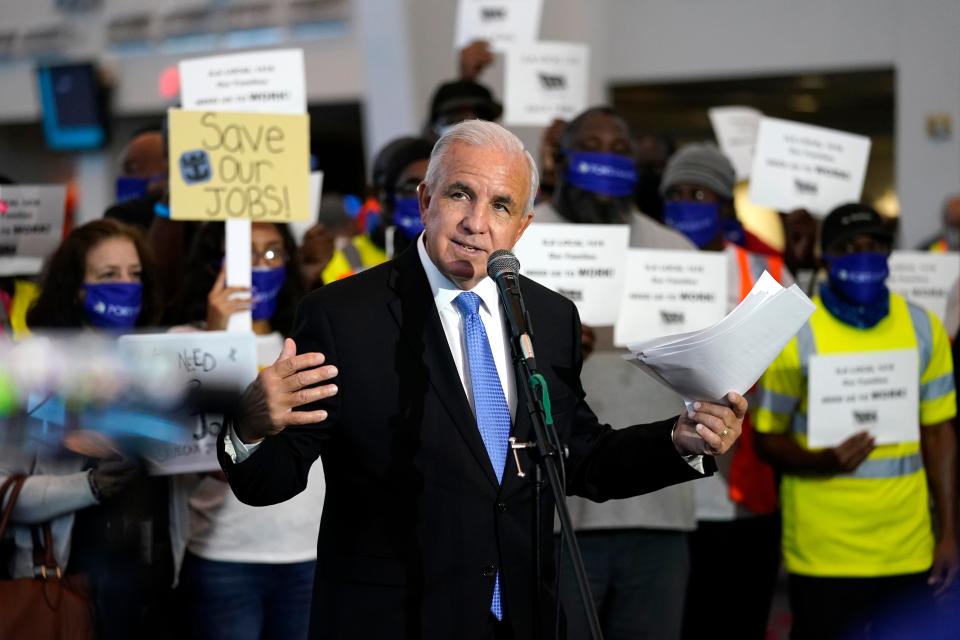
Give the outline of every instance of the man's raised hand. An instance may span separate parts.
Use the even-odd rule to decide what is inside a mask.
[[[337,385],[325,382],[337,376],[338,372],[334,365],[324,365],[325,359],[323,353],[308,353],[297,355],[295,342],[288,337],[284,342],[282,352],[274,364],[262,370],[255,381],[247,388],[241,401],[242,413],[237,429],[237,435],[246,444],[258,442],[267,436],[279,434],[288,426],[313,424],[327,420],[327,412],[321,409],[310,411],[294,411],[299,407],[334,396],[338,391]]]

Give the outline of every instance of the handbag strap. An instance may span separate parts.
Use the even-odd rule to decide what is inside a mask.
[[[33,547],[33,555],[34,573],[35,577],[40,577],[45,578],[50,574],[55,574],[57,578],[62,578],[62,571],[56,560],[53,550],[53,542],[52,531],[49,522],[44,522],[41,527],[35,525],[31,527],[31,535]],[[43,540],[41,543],[40,534],[41,530],[43,534]]]
[[[54,573],[58,578],[62,576],[62,572],[56,560],[53,550],[53,541],[52,530],[49,522],[44,522],[41,527],[31,526],[31,534],[33,545],[33,562],[35,575],[45,577],[48,572]],[[6,503],[0,516],[0,540],[5,535],[12,517],[12,512],[27,477],[23,474],[15,474],[8,477],[0,487],[0,504]],[[43,541],[39,540],[41,530],[43,534]]]
[[[0,515],[0,540],[5,536],[12,514],[14,507],[27,476],[21,474],[9,475],[0,487],[0,504],[6,503],[3,507],[2,515]]]

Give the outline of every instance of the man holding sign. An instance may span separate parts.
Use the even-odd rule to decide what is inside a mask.
[[[824,221],[821,244],[829,276],[814,299],[817,308],[810,320],[774,362],[760,381],[759,409],[754,413],[758,450],[782,472],[783,552],[790,579],[790,596],[794,619],[793,639],[861,637],[868,625],[885,637],[920,637],[914,628],[930,595],[943,593],[957,576],[955,438],[952,427],[956,404],[950,344],[940,321],[930,312],[909,303],[886,288],[887,260],[893,240],[879,215],[867,205],[854,204],[837,207]],[[928,504],[928,484],[937,510],[937,537],[933,535]],[[908,620],[899,619],[895,609],[903,607],[912,614]]]

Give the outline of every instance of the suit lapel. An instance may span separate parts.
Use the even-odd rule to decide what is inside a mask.
[[[430,287],[414,244],[394,261],[394,271],[389,282],[398,296],[389,302],[390,310],[401,331],[406,344],[424,364],[429,382],[474,457],[491,483],[496,487],[498,482],[464,390],[445,335]]]

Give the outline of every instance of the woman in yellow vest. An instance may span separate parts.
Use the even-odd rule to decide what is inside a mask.
[[[867,205],[851,204],[836,208],[823,222],[821,246],[828,277],[813,300],[817,307],[807,324],[776,359],[761,380],[755,419],[758,450],[781,472],[782,552],[790,578],[790,599],[794,623],[791,638],[927,638],[919,625],[931,620],[933,596],[947,589],[957,576],[955,438],[952,425],[956,407],[950,342],[938,318],[886,289],[887,263],[893,240],[881,217]],[[883,376],[843,375],[842,365],[855,356],[869,355],[878,374],[896,358],[906,358],[905,373],[882,389],[875,387],[866,404],[850,403],[850,384],[861,391]],[[900,436],[877,442],[870,429],[891,397],[904,398],[898,410],[916,414],[909,425],[893,424]],[[835,434],[836,446],[816,447],[808,443],[824,441],[825,430]],[[937,512],[935,536],[929,509],[928,486]],[[831,406],[845,409],[823,420]],[[829,393],[813,392],[829,381]],[[836,379],[821,364],[828,361]]]

